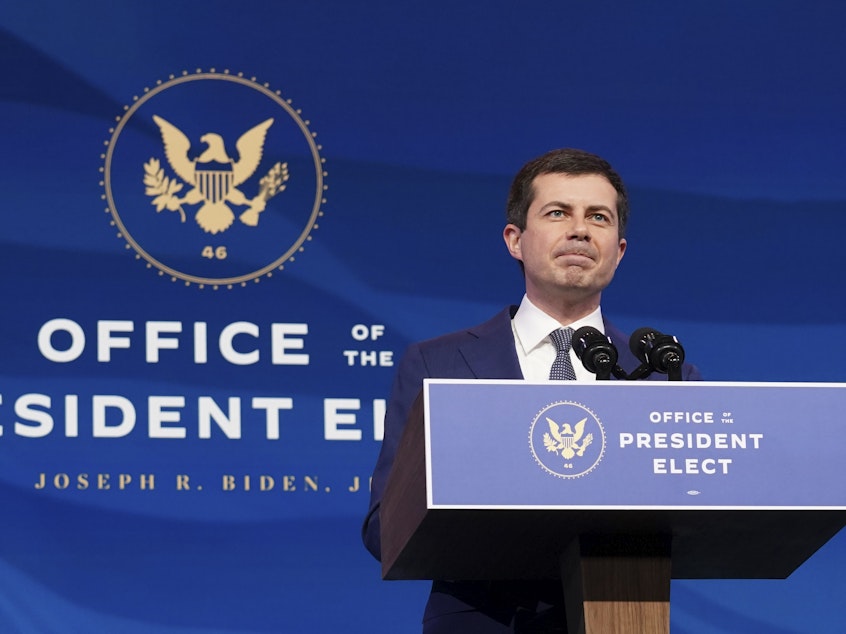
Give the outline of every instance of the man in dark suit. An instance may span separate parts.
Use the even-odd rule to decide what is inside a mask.
[[[479,326],[409,346],[400,363],[386,412],[384,443],[373,474],[370,508],[363,529],[364,544],[376,558],[380,558],[380,501],[410,407],[420,391],[424,378],[499,379],[547,380],[558,353],[552,335],[555,330],[591,326],[607,334],[620,352],[618,364],[629,373],[640,364],[628,349],[628,338],[604,319],[600,307],[601,293],[611,281],[626,249],[625,229],[628,219],[628,199],[622,180],[603,158],[575,149],[554,150],[526,164],[517,174],[510,189],[503,237],[510,255],[518,261],[525,275],[526,293],[519,307],[511,306]],[[463,582],[435,581],[423,618],[424,634],[467,633],[492,634],[565,631],[560,583],[554,582]],[[565,351],[568,379],[595,380],[569,351]],[[699,379],[696,368],[684,366],[683,379]]]

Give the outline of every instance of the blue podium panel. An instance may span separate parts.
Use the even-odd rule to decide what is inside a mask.
[[[846,510],[846,490],[842,485],[842,448],[846,443],[846,426],[842,425],[846,406],[846,384],[671,382],[530,383],[522,381],[464,381],[431,379],[425,383],[428,508],[558,509]]]

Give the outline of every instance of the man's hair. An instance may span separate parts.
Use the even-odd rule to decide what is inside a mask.
[[[525,164],[514,178],[509,193],[506,210],[507,223],[514,224],[523,231],[526,227],[527,214],[535,195],[533,183],[536,177],[544,174],[557,173],[572,175],[600,175],[606,178],[617,192],[618,236],[624,239],[629,211],[627,194],[623,181],[607,161],[596,155],[577,149],[565,148],[551,151]]]

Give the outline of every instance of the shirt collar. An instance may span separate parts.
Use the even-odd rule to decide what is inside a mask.
[[[584,326],[591,326],[604,333],[604,325],[600,307],[588,315],[570,324],[562,324],[536,306],[525,295],[513,320],[513,326],[520,345],[526,354],[548,340],[548,336],[553,330],[563,327],[570,327],[576,330]]]

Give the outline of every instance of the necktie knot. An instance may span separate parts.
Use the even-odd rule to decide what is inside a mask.
[[[549,336],[556,348],[556,357],[552,365],[549,376],[550,380],[575,380],[576,376],[570,358],[571,340],[574,332],[572,328],[560,328],[551,332]]]

